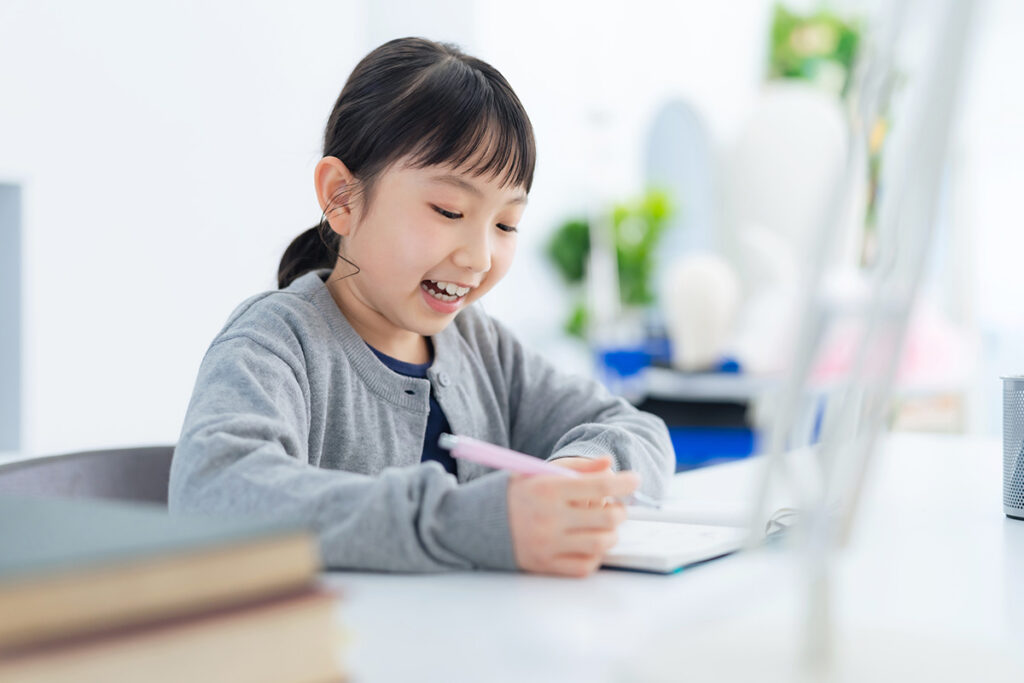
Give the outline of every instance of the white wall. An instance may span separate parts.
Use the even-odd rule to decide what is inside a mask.
[[[0,4],[0,179],[23,183],[25,240],[24,448],[35,453],[106,445],[174,441],[178,432],[202,353],[231,310],[246,296],[274,285],[277,260],[290,238],[319,219],[311,178],[326,118],[346,76],[364,51],[359,29],[365,24],[364,9],[356,2],[319,2],[287,8],[280,3],[68,2]]]
[[[1024,187],[1024,60],[1019,47],[1024,30],[1024,4],[1016,0],[989,0],[981,5],[961,124],[959,171],[962,220],[970,237],[969,250],[961,259],[969,264],[973,272],[967,297],[982,337],[971,425],[972,430],[996,434],[1001,430],[1002,392],[1000,375],[1024,375],[1024,281],[1019,274],[1024,270],[1024,223],[1020,202]],[[963,263],[952,263],[954,269]]]
[[[586,207],[592,188],[622,198],[640,190],[642,137],[659,99],[681,94],[705,114],[719,146],[731,139],[756,95],[763,67],[769,0],[723,3],[638,1],[629,3],[451,0],[435,5],[413,1],[341,0],[297,3],[63,2],[5,2],[0,8],[0,180],[24,185],[24,443],[27,450],[40,452],[175,440],[202,354],[230,311],[246,296],[273,286],[278,258],[291,238],[318,218],[311,177],[329,110],[353,65],[370,48],[388,38],[412,33],[460,43],[501,70],[517,90],[533,120],[540,148],[536,180],[520,235],[520,254],[506,282],[489,295],[488,310],[516,326],[529,342],[553,340],[565,313],[565,296],[539,252],[556,223]],[[1013,0],[994,0],[979,36],[986,73],[975,78],[968,152],[979,188],[975,187],[983,317],[1005,327],[1019,308],[1012,273],[1024,245],[1011,183],[1020,178],[1022,91],[1009,86],[1020,70],[1015,46],[1022,29],[1021,6]],[[597,109],[609,118],[603,156],[595,162],[584,120]]]
[[[979,319],[986,328],[1011,330],[1024,335],[1024,285],[1016,275],[1024,268],[1024,225],[1020,204],[1024,181],[1024,60],[1019,42],[1024,34],[1024,4],[1016,0],[991,0],[983,5],[970,69],[962,124],[963,172],[970,224],[974,235],[977,272],[976,306]],[[1023,347],[1017,357],[1017,372],[1024,372],[1024,351]]]

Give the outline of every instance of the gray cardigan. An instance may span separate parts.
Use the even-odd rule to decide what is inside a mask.
[[[507,474],[464,461],[458,462],[458,481],[435,462],[420,463],[431,388],[455,432],[549,459],[612,453],[615,468],[638,471],[642,490],[656,497],[663,493],[675,462],[664,422],[609,394],[599,383],[560,372],[540,356],[522,346],[508,329],[472,304],[458,314],[453,323],[433,338],[434,358],[426,379],[401,376],[385,367],[345,319],[324,284],[328,270],[304,274],[285,289],[256,295],[237,308],[210,346],[202,362],[170,471],[169,511],[298,518],[318,533],[324,562],[328,567],[396,571],[431,571],[474,568],[515,569],[507,515]]]

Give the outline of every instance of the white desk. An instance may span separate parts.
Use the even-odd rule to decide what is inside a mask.
[[[434,575],[325,574],[325,581],[344,592],[337,616],[351,636],[344,655],[355,681],[562,681],[705,680],[702,674],[721,666],[714,657],[743,661],[753,645],[777,649],[795,643],[800,584],[788,553],[763,551],[730,557],[668,577],[606,570],[582,580],[484,572]],[[952,644],[968,653],[956,661],[976,673],[980,662],[1024,652],[1024,523],[1003,517],[1001,505],[1001,447],[998,439],[899,435],[889,437],[872,473],[852,543],[838,565],[836,615],[844,631],[861,633],[843,642],[864,642],[863,632],[891,631],[897,638],[923,638],[922,652],[937,644]],[[683,473],[673,483],[675,495],[721,504],[749,497],[760,465],[756,459]],[[942,666],[950,678],[933,680],[966,680],[956,663]],[[775,680],[765,664],[757,681]],[[969,676],[975,680],[1004,680],[992,675]],[[718,680],[742,680],[747,676],[738,674]],[[697,652],[685,646],[702,642]]]

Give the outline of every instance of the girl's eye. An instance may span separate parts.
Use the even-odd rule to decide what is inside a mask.
[[[462,217],[462,214],[449,211],[436,206],[431,206],[436,212],[445,217],[449,219],[458,219]]]
[[[462,218],[463,214],[446,210],[435,205],[431,205],[431,207],[434,211],[448,219],[454,220]],[[517,227],[499,223],[496,226],[503,231],[509,233],[518,231]]]

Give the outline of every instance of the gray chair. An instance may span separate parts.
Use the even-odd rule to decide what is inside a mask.
[[[174,445],[89,451],[27,459],[0,465],[0,496],[5,493],[80,498],[99,498],[153,502],[166,505],[170,466]]]

